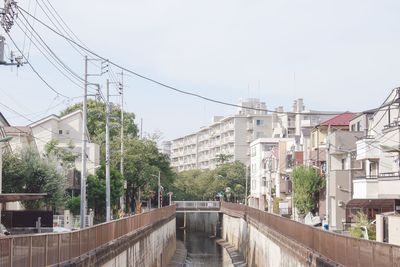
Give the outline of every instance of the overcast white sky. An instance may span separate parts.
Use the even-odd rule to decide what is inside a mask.
[[[359,111],[379,106],[393,88],[400,85],[400,1],[351,0],[319,1],[258,1],[212,0],[190,1],[84,0],[50,1],[73,30],[92,50],[133,70],[179,88],[228,102],[237,103],[240,98],[253,97],[261,98],[272,109],[282,104],[288,110],[295,98],[303,97],[307,108],[318,110],[342,110]],[[176,93],[134,77],[126,77],[126,109],[144,120],[144,132],[161,131],[165,139],[172,139],[191,132],[208,123],[213,115],[234,113],[233,108],[218,105]],[[55,96],[33,73],[27,65],[19,69],[0,66],[0,103],[5,104],[35,121],[49,113],[57,113],[68,105],[65,101],[58,105],[63,99]],[[81,90],[61,76],[57,72],[32,45],[30,52],[30,61],[50,84],[65,94],[72,97],[82,94]],[[83,74],[83,58],[62,40],[35,24],[37,29],[49,45],[75,72]],[[27,125],[29,121],[0,106],[0,110],[14,125]],[[16,24],[10,33],[22,49],[23,35]],[[19,4],[28,10],[29,0],[20,0]],[[38,6],[36,16],[48,22]],[[107,76],[100,79],[92,78],[92,82],[104,82]],[[30,0],[33,13],[36,0]],[[90,65],[90,72],[98,71]],[[37,0],[41,5],[48,0]],[[11,42],[7,40],[10,47],[15,50]],[[28,40],[24,49],[27,54]]]

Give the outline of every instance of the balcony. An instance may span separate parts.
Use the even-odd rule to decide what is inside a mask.
[[[289,180],[280,180],[280,193],[289,194],[292,192],[292,182]]]
[[[371,159],[378,159],[380,155],[379,142],[377,142],[374,138],[368,137],[366,137],[356,142],[357,150],[357,155],[356,159],[358,160]]]
[[[356,199],[363,199],[378,198],[378,177],[376,176],[363,176],[361,177],[355,177],[353,180],[353,198]]]

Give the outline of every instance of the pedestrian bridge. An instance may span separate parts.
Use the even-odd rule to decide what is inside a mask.
[[[400,247],[383,243],[354,238],[326,231],[299,223],[283,217],[261,211],[241,204],[208,202],[186,203],[179,202],[175,205],[101,224],[88,228],[71,232],[0,237],[0,266],[47,266],[51,265],[64,266],[143,266],[157,267],[168,266],[175,253],[176,245],[176,212],[202,212],[209,211],[211,217],[218,216],[219,237],[244,255],[247,266],[355,266],[359,267],[386,266],[400,266]]]
[[[177,213],[184,212],[219,212],[221,207],[221,202],[219,201],[175,201],[174,204],[176,207],[176,211]]]

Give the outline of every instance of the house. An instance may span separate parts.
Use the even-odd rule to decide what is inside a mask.
[[[395,88],[380,107],[375,110],[363,114],[364,120],[368,124],[362,125],[365,127],[364,134],[356,143],[356,159],[362,162],[365,167],[365,174],[354,178],[353,181],[353,200],[349,201],[347,210],[349,221],[357,211],[362,211],[368,214],[369,219],[375,218],[375,215],[384,212],[399,212],[398,205],[386,205],[386,209],[381,209],[380,205],[382,201],[388,201],[391,203],[399,202],[400,196],[400,119],[399,121],[400,88]]]
[[[311,130],[310,137],[309,151],[305,151],[306,156],[308,160],[307,165],[312,166],[318,169],[321,175],[325,177],[326,170],[327,168],[326,164],[327,150],[327,140],[328,136],[337,131],[349,131],[349,122],[351,118],[355,116],[355,113],[348,112],[344,112],[320,123]],[[319,192],[318,213],[319,217],[325,217],[327,214],[326,188]]]
[[[70,188],[79,190],[79,184],[80,176],[79,171],[81,170],[82,132],[82,110],[78,110],[64,116],[51,115],[29,125],[29,127],[33,136],[38,152],[43,156],[46,152],[46,145],[51,141],[57,141],[57,147],[72,150],[72,152],[76,153],[77,157],[75,161],[75,170],[70,170],[67,175]],[[87,170],[88,174],[94,174],[100,163],[100,159],[99,144],[91,143],[87,129],[85,129],[87,141]]]

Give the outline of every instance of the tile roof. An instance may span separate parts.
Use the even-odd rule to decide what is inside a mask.
[[[324,126],[328,126],[330,125],[337,126],[348,126],[350,121],[353,117],[357,115],[356,113],[349,112],[345,112],[343,113],[338,115],[332,118],[322,122],[318,125]]]

